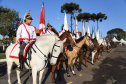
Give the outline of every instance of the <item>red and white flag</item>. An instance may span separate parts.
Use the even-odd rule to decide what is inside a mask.
[[[75,17],[75,29],[76,39],[79,39],[80,38],[78,28],[76,16]]]
[[[44,2],[41,10],[40,20],[39,27],[39,35],[45,34],[45,22],[44,9]]]

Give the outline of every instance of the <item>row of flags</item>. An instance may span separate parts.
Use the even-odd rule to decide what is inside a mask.
[[[43,3],[40,16],[39,30],[39,33],[40,35],[45,34],[45,20],[44,7],[44,3]],[[95,27],[93,28],[92,26],[92,35],[91,35],[89,27],[89,21],[88,24],[88,28],[87,32],[90,37],[95,38],[95,36],[97,40],[101,38],[102,38],[102,31],[100,35],[100,32],[98,27],[96,33],[95,32]],[[67,17],[66,13],[65,11],[64,22],[63,30],[59,32],[60,34],[58,35],[61,35],[65,30],[68,31]],[[75,35],[72,36],[76,39],[78,39],[80,37],[79,34],[77,22],[76,15],[75,18]],[[85,27],[84,21],[83,19],[82,24],[82,36],[86,35],[85,34],[85,30],[84,25]]]

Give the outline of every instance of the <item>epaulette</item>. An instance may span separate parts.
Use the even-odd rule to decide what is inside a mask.
[[[19,23],[18,26],[19,26],[23,23]]]

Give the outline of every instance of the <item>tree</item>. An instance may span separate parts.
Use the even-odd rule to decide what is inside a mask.
[[[85,25],[85,22],[88,22],[88,27],[89,25],[89,20],[91,20],[91,14],[86,12],[82,13],[81,13],[77,15],[77,19],[78,21],[82,21],[83,24],[81,25]]]
[[[19,22],[20,24],[21,18],[19,18],[19,12],[18,12],[13,9],[13,10],[5,8],[1,9],[5,11],[3,11],[1,11],[0,16],[0,34],[3,35],[3,39],[6,35],[10,37],[9,38],[12,42],[13,40],[13,39],[16,34],[16,33],[18,26]],[[4,10],[8,10],[6,11]]]
[[[108,17],[104,14],[102,14],[101,12],[96,14],[96,18],[94,17],[96,19],[97,23],[97,30],[98,28],[98,21],[102,22],[102,20],[106,20],[107,18]],[[95,15],[94,14],[94,16],[95,16]]]
[[[70,14],[71,14],[71,18],[70,16],[71,20],[71,33],[72,31],[72,15],[75,15],[73,14],[79,12],[79,14],[82,10],[83,9],[79,8],[79,4],[77,4],[72,2],[70,3],[66,3],[62,6],[61,7],[61,13],[67,12],[65,13]]]
[[[113,29],[107,32],[107,37],[110,41],[113,37],[116,37],[119,41],[121,38],[125,39],[126,34],[125,30],[124,32],[121,28],[117,28]]]

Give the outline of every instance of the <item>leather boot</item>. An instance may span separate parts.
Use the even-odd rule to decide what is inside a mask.
[[[22,72],[23,68],[23,55],[19,55],[19,59],[20,67],[19,67]]]

